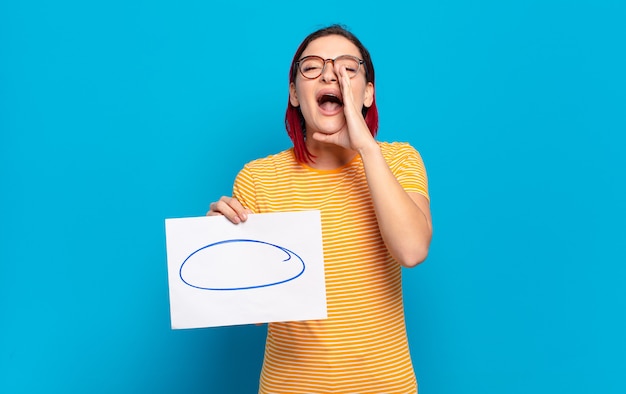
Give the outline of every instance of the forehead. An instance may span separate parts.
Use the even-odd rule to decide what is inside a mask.
[[[302,54],[302,57],[312,55],[320,56],[324,58],[334,58],[341,55],[349,55],[356,56],[360,58],[361,54],[358,48],[351,41],[344,37],[339,35],[331,35],[327,36],[321,37],[310,42]]]

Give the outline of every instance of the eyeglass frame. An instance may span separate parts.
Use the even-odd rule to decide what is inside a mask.
[[[329,58],[330,59],[325,59],[320,56],[314,55],[309,55],[304,57],[303,57],[296,62],[295,65],[296,68],[304,78],[311,80],[314,79],[319,78],[324,72],[326,65],[329,61],[333,63],[333,67],[336,60],[340,58],[350,58],[357,61],[358,65],[354,76],[350,77],[351,79],[357,76],[360,70],[361,66],[365,64],[364,60],[352,55],[339,55],[333,59]],[[319,74],[315,77],[309,77],[305,76],[300,66],[304,60],[308,59],[311,58],[315,58],[323,60],[323,65],[321,69]]]

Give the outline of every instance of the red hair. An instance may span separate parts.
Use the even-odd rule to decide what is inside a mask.
[[[305,38],[297,50],[293,58],[290,69],[289,80],[290,84],[295,82],[297,71],[296,63],[308,45],[314,40],[321,37],[332,35],[339,35],[344,37],[353,43],[359,50],[363,58],[366,75],[366,81],[374,84],[374,68],[369,52],[358,39],[357,37],[340,25],[333,25],[314,32]],[[303,163],[314,161],[314,156],[309,151],[306,146],[305,137],[305,123],[304,118],[299,107],[293,106],[288,98],[288,103],[285,118],[285,125],[288,134],[293,143],[296,160]],[[378,130],[378,113],[374,94],[372,103],[370,107],[362,107],[362,113],[366,123],[373,137],[375,137]]]

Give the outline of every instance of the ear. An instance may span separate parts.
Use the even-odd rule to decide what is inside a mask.
[[[289,87],[289,100],[292,106],[297,107],[299,106],[299,102],[297,96],[295,84],[296,83],[292,82]]]
[[[373,103],[375,90],[372,82],[368,82],[365,89],[364,96],[364,101],[363,103],[365,107],[370,108]]]

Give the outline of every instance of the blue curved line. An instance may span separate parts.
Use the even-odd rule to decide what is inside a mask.
[[[217,242],[204,246],[190,254],[182,263],[179,270],[179,277],[185,284],[191,287],[203,290],[221,291],[246,290],[273,286],[285,283],[295,279],[302,275],[305,270],[305,263],[299,255],[292,251],[281,246],[262,241],[249,239],[234,239],[230,240],[226,240]],[[273,283],[267,284],[234,288],[212,288],[202,287],[191,284],[184,279],[182,275],[182,270],[187,261],[195,254],[203,250],[217,245],[229,243],[234,243],[237,242],[250,242],[268,245],[278,248],[287,254],[287,258],[282,261],[284,262],[289,261],[292,257],[292,255],[297,257],[302,264],[302,270],[295,276],[291,278]]]

